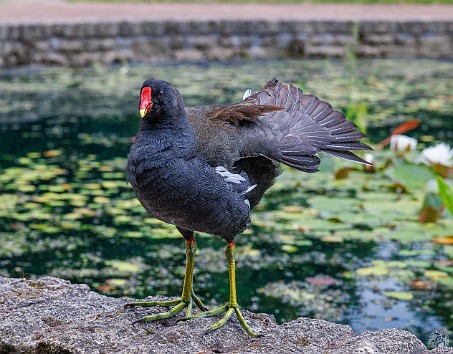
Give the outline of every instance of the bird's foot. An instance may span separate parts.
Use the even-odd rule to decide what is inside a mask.
[[[164,301],[142,302],[135,302],[129,303],[124,306],[125,308],[134,307],[147,307],[160,306],[169,307],[174,306],[168,311],[148,316],[146,316],[134,322],[134,323],[143,322],[148,322],[157,320],[168,319],[173,317],[186,308],[186,318],[191,318],[192,316],[193,303],[195,303],[200,310],[205,311],[209,310],[195,294],[192,289],[191,295],[188,300],[180,299]]]
[[[242,327],[247,333],[250,337],[259,337],[260,335],[253,332],[245,321],[240,309],[239,305],[226,304],[217,308],[194,315],[185,318],[180,320],[181,321],[191,320],[195,318],[211,316],[219,315],[224,313],[223,317],[218,321],[209,327],[205,333],[208,333],[217,329],[221,327],[226,324],[233,314],[236,313],[239,322]]]

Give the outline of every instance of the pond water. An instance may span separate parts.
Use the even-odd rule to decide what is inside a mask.
[[[246,89],[258,90],[271,77],[296,84],[326,100],[352,117],[368,132],[372,144],[389,136],[391,130],[405,120],[419,118],[421,126],[407,134],[419,139],[419,149],[441,141],[453,144],[453,63],[436,61],[354,60],[348,62],[315,60],[308,61],[221,63],[193,65],[139,65],[80,69],[40,68],[0,72],[0,275],[9,277],[50,275],[88,284],[95,291],[114,296],[144,297],[157,294],[179,295],[184,271],[184,243],[174,227],[161,223],[148,215],[135,198],[125,176],[126,155],[138,125],[138,90],[143,80],[152,75],[173,82],[180,90],[188,105],[238,102]],[[399,157],[384,149],[375,153],[379,169],[375,174],[364,173],[360,165],[341,178],[337,171],[352,164],[324,156],[320,173],[309,175],[287,169],[254,213],[251,227],[238,238],[238,300],[245,309],[273,314],[279,322],[305,316],[350,324],[356,332],[394,327],[407,329],[426,342],[431,332],[441,328],[453,331],[453,246],[438,239],[453,235],[453,219],[446,211],[436,223],[418,223],[418,215],[434,174],[427,168],[415,163],[418,151]],[[210,305],[227,301],[228,284],[222,239],[202,234],[198,236],[195,282],[196,293]]]

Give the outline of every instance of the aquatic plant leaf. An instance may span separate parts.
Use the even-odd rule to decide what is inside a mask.
[[[345,179],[349,177],[350,173],[353,169],[352,167],[343,167],[341,168],[336,170],[334,174],[334,177],[336,180]]]
[[[445,272],[438,270],[426,270],[424,273],[425,276],[432,279],[432,280],[436,280],[449,278],[449,274]]]
[[[285,244],[287,245],[282,245],[281,248],[284,252],[289,253],[296,253],[298,251],[298,247],[294,246],[295,245],[291,245]]]
[[[126,273],[137,273],[141,270],[140,266],[134,263],[125,261],[117,260],[112,260],[114,261],[109,261],[105,263],[107,264],[121,272]]]
[[[437,237],[435,238],[431,241],[438,244],[447,245],[453,245],[453,235],[450,236],[441,237]]]
[[[419,221],[422,223],[433,223],[439,220],[442,214],[444,207],[442,201],[438,195],[429,191],[425,196],[422,209],[420,210],[419,217]]]
[[[453,216],[453,188],[448,184],[440,176],[436,176],[437,181],[438,185],[439,191],[440,196],[445,206],[452,216]]]
[[[409,301],[413,299],[413,294],[410,292],[405,292],[391,291],[389,292],[384,292],[384,294],[385,296],[399,300],[405,301]]]
[[[390,271],[387,267],[381,266],[372,266],[368,267],[360,268],[356,270],[356,274],[360,276],[379,276],[388,275]]]
[[[415,193],[420,190],[424,190],[425,185],[429,180],[434,178],[435,176],[431,170],[427,166],[423,165],[410,163],[404,160],[400,159],[396,159],[393,166],[386,170],[384,173],[394,181],[402,183],[410,192]]]

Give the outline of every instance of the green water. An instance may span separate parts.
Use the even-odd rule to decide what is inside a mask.
[[[156,294],[179,295],[184,271],[184,242],[174,228],[150,217],[137,202],[125,177],[126,155],[138,125],[138,90],[143,80],[152,75],[172,82],[178,87],[189,105],[239,101],[246,89],[256,90],[272,77],[297,84],[307,92],[314,93],[356,118],[375,143],[387,137],[392,129],[406,119],[422,119],[422,126],[407,134],[419,139],[419,149],[441,141],[453,144],[453,63],[437,61],[358,61],[354,63],[328,61],[252,62],[231,64],[95,67],[87,69],[31,69],[0,72],[0,276],[31,276],[50,275],[88,284],[93,290],[116,296],[144,297]],[[453,235],[453,218],[445,212],[437,223],[422,224],[417,221],[428,183],[435,176],[428,169],[405,162],[416,159],[418,152],[413,152],[402,159],[386,150],[374,153],[382,170],[374,174],[364,173],[359,165],[346,179],[335,180],[334,172],[351,164],[324,157],[321,172],[311,176],[287,169],[254,213],[251,227],[238,238],[238,302],[247,309],[272,313],[280,323],[303,315],[349,324],[357,331],[395,327],[408,329],[426,342],[430,333],[441,328],[453,329],[453,246],[432,242],[433,238]],[[209,305],[227,301],[228,286],[222,239],[199,234],[195,281],[195,290]],[[408,191],[400,194],[394,180],[403,181]],[[414,281],[423,281],[423,289],[414,288]]]

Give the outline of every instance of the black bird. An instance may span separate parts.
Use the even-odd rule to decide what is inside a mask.
[[[368,163],[350,151],[372,149],[367,145],[358,141],[366,136],[339,111],[333,109],[331,105],[310,94],[305,94],[295,86],[282,83],[275,79],[268,82],[262,90],[233,105],[202,106],[186,108],[183,99],[177,89],[168,82],[151,78],[144,82],[140,91],[140,127],[128,157],[128,178],[141,204],[156,218],[175,225],[186,241],[186,269],[181,299],[163,302],[134,302],[125,306],[173,306],[168,312],[144,317],[141,321],[150,321],[172,317],[187,307],[185,319],[209,315],[224,314],[222,318],[208,330],[215,330],[225,324],[234,312],[245,331],[251,336],[255,336],[243,318],[236,297],[235,260],[236,250],[234,240],[250,223],[250,213],[280,173],[279,162],[310,174],[318,171],[320,161],[316,154],[320,152],[360,163]],[[228,262],[230,289],[230,296],[227,305],[208,311],[193,291],[194,258],[196,250],[195,231],[221,236],[227,243],[225,254]],[[203,312],[192,316],[193,301]]]

